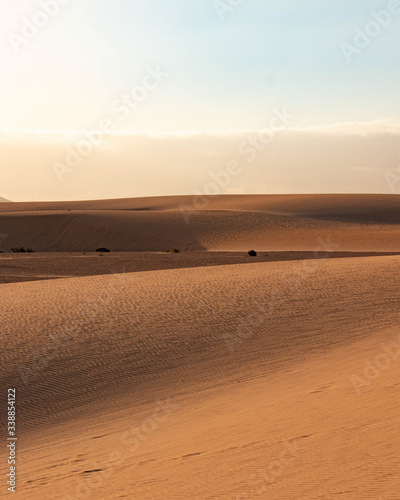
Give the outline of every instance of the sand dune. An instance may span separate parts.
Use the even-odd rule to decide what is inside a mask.
[[[37,251],[89,251],[99,246],[106,246],[114,251],[163,251],[175,247],[186,250],[245,251],[252,247],[259,251],[283,250],[311,251],[323,247],[331,250],[350,251],[398,251],[400,247],[400,199],[394,195],[225,195],[201,198],[191,196],[146,198],[77,202],[31,203],[2,203],[0,207],[0,232],[8,237],[0,241],[3,250],[21,246],[30,247]]]
[[[19,386],[20,477],[18,498],[40,499],[64,498],[217,499],[275,498],[279,499],[368,498],[396,499],[400,484],[397,457],[399,448],[397,386],[400,382],[398,324],[399,291],[396,280],[400,256],[247,264],[65,279],[2,285],[1,315],[2,383]],[[366,359],[379,366],[362,387],[354,388],[351,376],[365,377]]]
[[[56,202],[26,202],[12,203],[8,206],[2,206],[1,211],[18,212],[26,211],[33,212],[73,210],[103,210],[164,211],[168,210],[193,209],[197,211],[222,211],[226,210],[241,211],[267,212],[285,215],[328,217],[347,218],[356,216],[358,220],[374,220],[382,214],[390,212],[394,216],[400,216],[400,203],[397,195],[359,194],[315,194],[307,195],[301,194],[299,195],[233,195],[195,196],[191,195],[100,200]]]
[[[312,251],[259,252],[256,257],[250,256],[244,252],[199,252],[193,251],[180,253],[166,252],[114,252],[108,253],[86,252],[68,253],[64,252],[20,253],[6,253],[0,254],[0,283],[9,283],[77,277],[162,270],[249,263],[294,261],[321,258],[345,258],[354,257],[399,255],[399,252],[392,253],[354,252],[320,252],[316,253]]]

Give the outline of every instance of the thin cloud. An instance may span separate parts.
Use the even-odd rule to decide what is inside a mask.
[[[399,165],[400,143],[400,124],[387,119],[366,123],[341,123],[316,127],[288,129],[276,133],[271,142],[256,150],[253,155],[243,155],[242,142],[257,139],[259,130],[197,131],[165,134],[127,133],[107,136],[83,161],[69,169],[60,182],[52,168],[53,162],[64,163],[68,153],[75,149],[83,136],[81,132],[62,131],[52,132],[0,130],[0,173],[2,180],[1,196],[17,200],[43,200],[84,199],[187,194],[201,191],[215,174],[225,169],[228,162],[236,161],[242,170],[221,192],[238,193],[366,192],[391,193],[384,173],[397,171]]]

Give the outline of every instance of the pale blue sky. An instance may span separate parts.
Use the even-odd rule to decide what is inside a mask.
[[[0,195],[13,200],[89,199],[197,193],[232,160],[238,161],[243,172],[220,192],[241,193],[354,192],[400,192],[400,29],[400,0],[234,0],[238,5],[220,17],[214,7],[233,0],[69,0],[47,23],[40,6],[62,0],[16,0],[0,3],[0,58],[2,65],[0,84]],[[386,15],[385,29],[376,24],[378,35],[367,39],[367,46],[346,59],[341,46],[345,43],[354,45],[356,29],[366,30],[374,14],[395,5],[399,14]],[[271,134],[271,125],[284,110],[292,117],[283,125],[290,130]],[[25,43],[15,36],[26,36],[26,22],[40,19],[45,22]],[[92,145],[84,131],[92,132],[104,121],[112,125],[97,145],[96,134],[90,134]],[[122,101],[137,85],[135,96],[142,100],[131,109]],[[260,129],[271,141],[266,144],[257,143]],[[388,174],[397,176],[395,185],[388,183]],[[145,82],[151,90],[139,93]]]
[[[349,121],[362,122],[386,117],[400,122],[400,99],[398,89],[400,78],[400,14],[394,15],[389,25],[348,64],[340,48],[342,42],[353,43],[355,26],[363,29],[373,18],[371,12],[388,8],[389,0],[278,0],[245,0],[221,20],[217,14],[214,0],[72,0],[16,54],[8,38],[9,32],[19,33],[25,16],[29,19],[40,9],[40,2],[29,0],[13,0],[13,6],[0,6],[2,39],[0,47],[3,69],[0,85],[1,105],[0,128],[90,130],[101,118],[111,116],[110,105],[117,97],[142,81],[146,66],[159,64],[170,76],[129,118],[118,124],[119,131],[154,131],[252,129],[262,127],[274,108],[287,107],[296,117],[296,126],[309,126]]]

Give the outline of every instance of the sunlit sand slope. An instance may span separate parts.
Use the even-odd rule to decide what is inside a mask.
[[[112,250],[164,251],[174,247],[183,250],[207,250],[244,251],[253,247],[257,250],[314,250],[324,242],[332,240],[332,244],[324,244],[330,250],[355,251],[400,251],[400,199],[393,195],[227,195],[211,197],[199,197],[187,196],[77,202],[42,203],[2,203],[0,207],[0,231],[3,236],[0,242],[0,249],[7,250],[13,247],[29,247],[37,251],[88,251],[100,246],[106,246]]]
[[[395,498],[399,489],[398,397],[400,347],[397,328],[399,292],[397,276],[400,258],[395,256],[300,262],[283,262],[172,270],[1,285],[1,314],[2,384],[18,386],[20,449],[19,499],[96,498],[245,499],[249,498],[308,499],[335,498]]]

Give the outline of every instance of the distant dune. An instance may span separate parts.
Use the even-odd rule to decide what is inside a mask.
[[[0,203],[6,202],[10,202],[10,201],[0,196]]]
[[[1,285],[2,387],[17,385],[19,475],[17,499],[139,498],[149,499],[250,499],[397,498],[400,484],[398,472],[398,386],[400,382],[398,322],[400,293],[397,280],[400,256],[248,264],[146,272]]]
[[[253,248],[260,251],[275,250],[315,250],[319,248],[344,251],[400,251],[400,198],[396,195],[227,195],[204,197],[180,196],[73,202],[19,203],[2,203],[0,207],[0,232],[8,235],[7,247],[20,246],[30,247],[37,251],[87,251],[104,245],[114,251],[163,251],[176,247],[182,250],[244,251]]]

